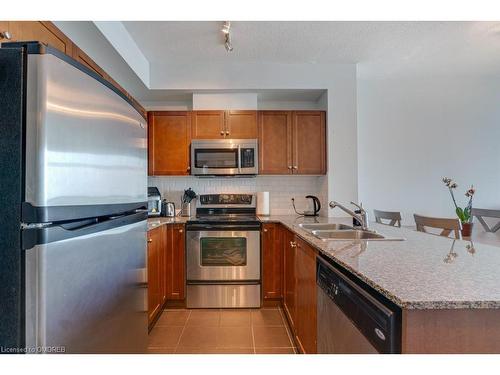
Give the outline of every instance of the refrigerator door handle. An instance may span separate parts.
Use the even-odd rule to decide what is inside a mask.
[[[59,241],[95,233],[142,221],[147,219],[147,212],[141,211],[126,215],[108,217],[99,221],[99,218],[88,219],[64,224],[38,228],[26,228],[22,230],[22,249],[26,250],[38,245]]]

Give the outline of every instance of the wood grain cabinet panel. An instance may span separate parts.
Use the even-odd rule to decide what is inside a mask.
[[[221,138],[221,139],[225,137],[225,111],[192,111],[191,133],[193,139],[214,139]]]
[[[68,55],[73,57],[73,42],[51,22],[45,21],[9,21],[9,30],[12,35],[11,41],[39,41],[50,46],[55,48]]]
[[[316,298],[317,294],[316,285],[316,251],[303,240],[295,236],[295,242],[297,246],[296,255],[296,335],[299,348],[303,353],[312,354],[317,352],[317,313]]]
[[[241,139],[253,139],[257,138],[257,111],[245,110],[231,110],[226,112],[225,117],[225,132],[226,138]]]
[[[149,112],[148,120],[149,126],[148,146],[149,162],[149,175],[190,175],[190,164],[189,147],[190,143],[191,117],[189,112],[184,111],[182,112]]]
[[[280,224],[268,223],[262,225],[262,279],[263,299],[278,299],[282,298],[282,285],[283,263],[283,249],[282,232],[279,225]]]
[[[294,234],[283,226],[282,232],[283,238],[283,255],[284,259],[283,264],[283,275],[284,279],[283,288],[283,302],[285,313],[287,316],[293,334],[295,335],[296,331],[296,288],[297,284],[296,271],[296,250]]]
[[[290,111],[260,111],[258,125],[259,153],[259,174],[268,174],[275,175],[292,173],[292,124],[291,120],[292,116]]]
[[[326,173],[326,135],[325,112],[321,111],[298,111],[293,113],[293,164],[294,174],[299,174],[320,175]]]
[[[148,285],[148,319],[149,323],[153,322],[161,310],[162,302],[162,293],[161,274],[163,269],[161,251],[162,253],[162,245],[164,234],[163,227],[158,227],[148,232],[147,263]]]
[[[167,291],[166,300],[181,300],[185,299],[185,285],[186,281],[185,272],[185,226],[182,224],[174,224],[166,226],[168,231],[167,236],[168,245],[167,246],[167,256],[165,274],[166,272],[166,287]]]
[[[97,65],[86,53],[75,45],[73,49],[73,55],[72,57],[77,61],[96,73],[103,78],[109,80],[110,77],[106,74],[104,70]]]

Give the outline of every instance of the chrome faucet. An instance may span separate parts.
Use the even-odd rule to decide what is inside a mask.
[[[341,204],[335,201],[331,201],[329,204],[330,208],[335,209],[333,208],[337,207],[341,209],[346,213],[353,217],[355,219],[360,223],[361,223],[361,228],[364,230],[368,230],[368,220],[366,211],[363,209],[362,204],[357,204],[353,202],[349,202],[360,210],[360,214],[358,214],[347,208]]]

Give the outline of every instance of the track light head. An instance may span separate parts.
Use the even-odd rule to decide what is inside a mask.
[[[229,34],[231,25],[230,21],[225,21],[221,30],[225,35]]]

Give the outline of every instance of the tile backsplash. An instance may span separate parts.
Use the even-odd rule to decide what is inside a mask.
[[[327,209],[325,199],[324,188],[326,180],[326,176],[259,176],[252,178],[200,178],[189,176],[184,177],[174,176],[156,176],[152,177],[148,177],[148,186],[157,186],[163,198],[175,202],[176,208],[180,208],[181,198],[184,190],[190,187],[198,194],[223,193],[255,193],[261,191],[269,191],[270,195],[270,212],[274,215],[281,215],[294,214],[293,208],[290,199],[294,196],[296,205],[298,211],[309,210],[313,209],[309,199],[305,199],[305,195],[315,195],[320,199],[322,207],[320,214],[325,216]]]

